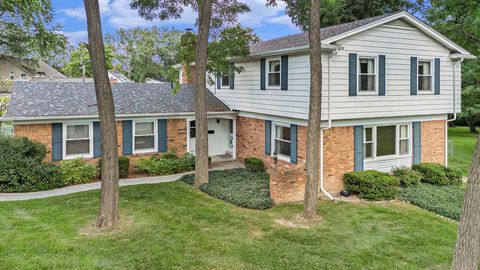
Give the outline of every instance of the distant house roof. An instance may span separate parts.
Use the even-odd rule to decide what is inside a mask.
[[[76,118],[98,116],[97,106],[94,85],[93,83],[41,82],[15,82],[12,88],[11,100],[6,113],[3,118],[7,120],[36,120],[58,118]],[[137,116],[157,114],[191,113],[195,112],[195,91],[193,87],[188,85],[183,85],[180,91],[174,96],[169,85],[159,84],[120,83],[111,85],[115,104],[115,111],[117,116]],[[231,110],[209,91],[207,91],[207,104],[208,112],[228,112]]]
[[[111,82],[126,83],[130,83],[132,82],[128,77],[121,73],[117,71],[109,70],[108,72],[109,78]]]
[[[3,58],[15,64],[27,72],[31,74],[34,78],[35,80],[37,77],[39,72],[40,74],[46,78],[66,78],[66,76],[60,72],[43,61],[38,59],[36,64],[26,62],[16,58],[8,56],[2,55],[0,55],[0,58]]]

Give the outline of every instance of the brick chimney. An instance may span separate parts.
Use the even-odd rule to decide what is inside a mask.
[[[183,84],[194,84],[195,82],[195,66],[193,65],[190,66],[190,75],[188,79],[187,77],[186,66],[182,65],[181,71],[180,74],[180,83]]]

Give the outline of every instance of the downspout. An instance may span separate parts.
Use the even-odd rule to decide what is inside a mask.
[[[460,60],[456,61],[453,62],[453,99],[452,97],[453,103],[453,115],[454,115],[452,119],[447,119],[446,123],[445,124],[445,156],[444,158],[445,162],[445,166],[448,166],[448,123],[456,120],[457,118],[456,103],[457,98],[456,97],[456,69],[457,65],[463,62],[464,58],[460,58]]]
[[[324,185],[324,166],[323,143],[323,131],[331,128],[332,126],[331,111],[331,61],[332,57],[338,53],[338,49],[335,49],[328,57],[328,82],[327,86],[328,96],[328,123],[326,128],[321,128],[320,131],[320,189],[330,200],[335,201],[335,199],[329,192],[325,190]]]

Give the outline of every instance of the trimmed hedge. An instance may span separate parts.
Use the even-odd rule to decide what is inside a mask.
[[[190,171],[194,170],[195,162],[195,157],[193,154],[189,153],[180,158],[174,153],[167,153],[162,156],[158,155],[153,156],[149,158],[140,159],[137,163],[137,168],[139,172],[146,173],[150,175],[166,175],[173,174]]]
[[[71,160],[64,160],[60,162],[60,170],[62,173],[63,182],[65,185],[80,184],[92,182],[98,174],[98,167],[95,165],[84,161],[83,158],[78,158]]]
[[[368,170],[366,171],[362,171],[347,173],[344,176],[344,180],[346,189],[351,192],[356,193],[362,198],[372,200],[376,200],[393,199],[396,195],[401,182],[397,178],[386,173],[381,172],[372,170]]]
[[[254,157],[248,157],[244,159],[244,162],[246,169],[255,172],[261,172],[265,171],[265,167],[263,162],[261,159]]]
[[[423,163],[421,164],[416,164],[412,166],[412,169],[417,171],[422,174],[422,182],[429,183],[435,185],[442,186],[455,185],[459,185],[462,183],[462,179],[463,175],[462,175],[461,171],[454,169],[445,167],[445,166],[435,163]]]
[[[201,185],[200,189],[209,195],[233,204],[240,207],[254,209],[267,209],[273,207],[273,202],[270,197],[269,176],[266,172],[254,172],[243,169],[233,169],[229,170],[213,171],[209,172],[209,183]],[[190,174],[182,177],[181,180],[193,186],[194,180],[194,175]]]
[[[421,182],[422,178],[422,174],[417,171],[411,169],[406,167],[402,167],[400,168],[395,168],[392,172],[394,176],[398,178],[402,187],[406,187],[415,186],[419,184]]]
[[[130,162],[129,158],[125,156],[121,156],[118,158],[119,168],[119,178],[124,178],[128,177],[129,172]],[[102,159],[99,159],[99,163],[98,166],[99,170],[99,174],[101,177],[102,167]]]
[[[409,202],[422,208],[436,213],[438,214],[458,221],[460,218],[464,200],[465,189],[460,186],[438,186],[422,183],[417,186],[403,189],[399,192],[398,199]]]

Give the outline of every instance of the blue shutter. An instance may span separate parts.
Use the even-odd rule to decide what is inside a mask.
[[[234,62],[230,63],[229,74],[229,85],[230,89],[234,89],[234,78],[235,72],[234,67],[234,63],[232,63]]]
[[[158,130],[158,152],[167,152],[167,119],[159,119],[158,122],[157,126]]]
[[[266,120],[265,123],[265,154],[267,155],[271,155],[271,121]]]
[[[221,75],[219,74],[217,74],[217,78],[216,83],[217,89],[220,89],[221,87]]]
[[[436,95],[440,95],[440,60],[439,58],[435,58],[434,62],[434,66],[435,70],[434,73],[434,94]]]
[[[124,156],[131,155],[132,153],[132,131],[133,133],[132,125],[132,121],[130,120],[124,120],[126,121],[122,121],[122,155]]]
[[[413,133],[413,164],[417,164],[421,163],[421,122],[414,122],[412,123]]]
[[[297,140],[298,142],[297,133],[297,125],[292,124],[291,126],[290,124],[290,141],[291,139],[290,148],[290,162],[296,164],[297,162]]]
[[[62,160],[63,156],[63,128],[62,123],[53,123],[52,126],[52,161],[58,161]]]
[[[100,123],[96,121],[94,122],[93,123],[93,152],[94,158],[96,158],[101,157],[102,153],[101,148],[101,140]]]
[[[266,90],[266,59],[264,58],[260,60],[260,89],[262,90]]]
[[[359,126],[354,126],[354,170],[357,171],[363,171],[364,169],[364,152],[363,154],[364,149],[363,145],[364,141],[363,134],[364,136],[364,129],[363,125],[357,125]]]
[[[353,53],[350,53],[349,56],[349,96],[356,96],[357,94],[357,54]]]
[[[417,61],[417,57],[411,57],[410,62],[410,87],[411,95],[417,95],[417,82],[418,84],[417,77],[417,68],[418,70]]]
[[[284,55],[286,56],[281,56],[281,90],[288,90],[288,55]]]
[[[379,55],[379,93],[378,91],[379,96],[385,96],[386,94],[386,79],[385,75],[386,71],[386,59],[385,55]]]

